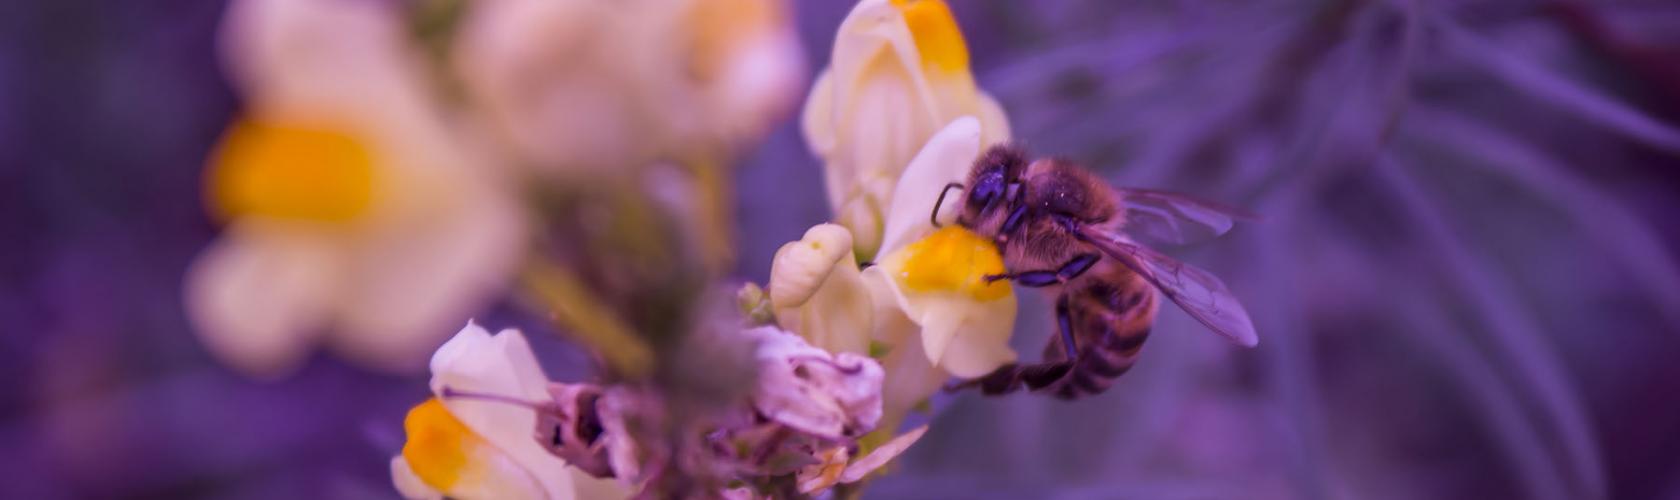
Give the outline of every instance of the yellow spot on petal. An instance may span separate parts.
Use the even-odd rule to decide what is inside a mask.
[[[469,455],[473,449],[488,445],[445,408],[439,399],[431,398],[410,410],[403,423],[408,440],[402,450],[402,455],[419,478],[429,486],[439,491],[450,491],[470,465]]]
[[[209,202],[215,215],[227,219],[253,215],[277,218],[340,222],[351,220],[365,212],[374,196],[375,170],[372,155],[365,144],[348,134],[323,128],[242,120],[230,127],[210,162],[208,174]]]
[[[985,301],[1008,297],[1011,290],[1006,280],[987,282],[984,277],[1006,273],[1001,257],[993,242],[961,227],[949,225],[906,247],[902,268],[898,270],[898,280],[909,290],[923,292],[952,292],[965,294],[977,300]]]
[[[924,64],[929,67],[951,72],[968,71],[969,57],[964,38],[948,5],[943,0],[891,0],[893,4],[904,16]]]

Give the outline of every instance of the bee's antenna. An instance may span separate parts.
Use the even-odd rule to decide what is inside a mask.
[[[441,389],[441,397],[447,399],[469,399],[503,403],[530,408],[541,412],[548,405],[504,395],[457,390],[451,387],[446,386]]]
[[[964,185],[957,182],[952,182],[945,186],[937,200],[930,217],[930,221],[934,228],[939,228],[943,225],[936,219],[942,206],[943,201],[948,193],[952,188],[963,189]]]

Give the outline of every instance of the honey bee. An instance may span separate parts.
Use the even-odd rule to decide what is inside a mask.
[[[976,160],[966,184],[948,184],[933,207],[932,222],[939,227],[940,206],[951,189],[964,189],[956,224],[993,240],[1003,257],[1006,274],[985,277],[989,280],[1007,279],[1020,286],[1044,289],[1055,294],[1058,335],[1051,337],[1039,364],[1008,364],[987,375],[952,386],[951,391],[976,386],[986,395],[1006,394],[1024,387],[1069,400],[1101,393],[1133,366],[1152,327],[1162,295],[1211,330],[1241,345],[1253,347],[1259,340],[1246,311],[1217,277],[1134,242],[1132,235],[1180,244],[1199,236],[1216,236],[1230,229],[1235,219],[1247,216],[1239,211],[1174,193],[1113,187],[1081,166],[1059,159],[1028,160],[1021,149],[1001,145],[990,148]]]

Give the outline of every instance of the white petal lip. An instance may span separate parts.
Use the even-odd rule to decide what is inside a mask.
[[[514,329],[505,329],[495,335],[474,323],[470,323],[453,338],[437,350],[432,359],[432,390],[440,397],[444,386],[459,390],[502,395],[532,401],[541,401],[546,395],[548,381],[522,333]],[[534,438],[536,415],[532,409],[506,403],[458,398],[443,398],[442,402],[450,413],[532,475],[552,498],[569,498],[573,489],[570,475],[562,473],[567,463],[544,450]]]
[[[974,162],[981,152],[981,123],[976,117],[964,116],[953,120],[931,138],[909,163],[895,187],[884,230],[880,255],[888,255],[894,250],[925,235],[933,229],[929,217],[940,193],[948,183],[965,181]],[[942,214],[953,213],[959,204],[961,192],[955,192],[941,208]]]
[[[975,378],[983,376],[1003,365],[1015,361],[1017,355],[1007,344],[1012,333],[1016,310],[1013,295],[984,303],[977,303],[967,297],[931,296],[912,299],[918,302],[922,313],[922,344],[930,360],[953,375],[964,378]]]
[[[482,179],[458,179],[456,190],[438,194],[433,200],[457,199],[442,210],[415,210],[414,218],[431,215],[422,221],[395,221],[354,249],[356,269],[342,285],[348,292],[338,308],[340,331],[333,338],[333,348],[368,365],[403,371],[418,367],[428,351],[459,323],[469,317],[509,283],[519,259],[525,229],[523,215],[511,200],[501,197]]]
[[[900,312],[893,312],[896,317],[888,316],[887,321],[902,322],[903,326],[891,327],[902,330],[904,337],[882,362],[889,381],[883,388],[883,410],[888,420],[883,424],[894,427],[913,408],[944,385],[950,375],[930,362],[922,346],[922,342],[907,338],[917,327]],[[878,313],[876,317],[887,316]],[[895,304],[893,310],[898,311]]]
[[[1007,345],[1012,333],[1017,308],[1014,293],[982,303],[957,292],[916,292],[904,290],[892,276],[902,263],[889,257],[888,261],[864,271],[864,277],[872,292],[890,296],[896,303],[901,315],[920,328],[920,350],[933,365],[953,375],[964,378],[981,377],[998,367],[1017,359],[1017,354]],[[877,306],[877,317],[883,315]]]
[[[399,455],[392,458],[390,465],[393,483],[398,493],[406,499],[415,500],[439,500],[443,499],[443,494],[435,490],[421,480],[403,456]]]
[[[227,235],[212,244],[191,266],[186,276],[186,309],[207,348],[228,364],[250,375],[272,379],[292,372],[316,341],[313,332],[319,328],[334,299],[337,259],[332,242],[286,234],[271,234],[285,229],[265,226],[267,221],[250,221],[229,227]]]

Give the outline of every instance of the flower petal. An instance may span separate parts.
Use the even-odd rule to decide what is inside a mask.
[[[428,490],[463,499],[524,499],[571,498],[571,490],[545,490],[534,477],[539,471],[525,467],[464,424],[437,399],[431,399],[418,405],[409,412],[403,423],[407,439],[400,456],[392,463],[393,481],[402,493],[424,498],[430,497]]]
[[[443,494],[427,485],[414,471],[407,461],[399,455],[392,458],[390,465],[393,483],[398,493],[406,499],[413,500],[443,500]]]
[[[838,446],[816,452],[820,462],[801,469],[797,474],[798,488],[801,493],[809,494],[827,489],[838,482],[847,465],[849,454],[846,447]]]
[[[819,157],[828,157],[836,147],[836,132],[834,126],[834,94],[832,72],[824,69],[817,77],[807,98],[801,118],[801,129],[808,146]],[[838,201],[831,197],[831,202]]]
[[[831,272],[837,268],[842,260],[851,257],[851,234],[843,227],[833,224],[820,224],[808,230],[801,240],[783,245],[775,254],[772,264],[770,283],[770,292],[773,308],[792,308],[804,305],[828,279]]]
[[[441,175],[434,182],[454,182],[454,190],[416,186],[410,197],[426,193],[441,206],[415,207],[401,219],[367,229],[353,256],[358,260],[341,310],[341,329],[332,341],[341,352],[369,364],[400,370],[421,365],[427,355],[453,328],[485,306],[509,283],[523,247],[524,229],[523,215],[510,199],[501,198],[484,179],[452,173]]]
[[[926,400],[943,386],[950,376],[950,374],[931,363],[920,341],[912,339],[894,346],[882,361],[887,380],[892,381],[883,387],[883,421],[877,431],[893,432],[909,412]],[[903,323],[914,325],[907,319],[902,319]]]
[[[964,181],[981,151],[981,124],[975,117],[964,116],[952,121],[932,137],[910,162],[895,187],[892,203],[888,208],[880,255],[886,255],[907,243],[915,240],[933,230],[930,215],[941,192],[948,183]],[[954,212],[958,206],[949,197],[941,208],[942,213]]]
[[[1015,318],[1014,296],[990,302],[976,302],[965,297],[954,297],[947,294],[929,294],[921,297],[913,295],[910,299],[921,312],[922,344],[930,361],[957,377],[972,378],[983,376],[1003,365],[1015,361],[1017,355],[1008,345]]]
[[[444,386],[456,390],[499,395],[531,401],[546,400],[548,382],[522,333],[514,329],[506,329],[493,336],[480,326],[470,323],[454,337],[438,349],[431,362],[433,392],[442,396]],[[464,424],[534,475],[544,490],[556,497],[570,497],[572,488],[569,474],[556,473],[567,467],[565,462],[547,452],[534,438],[537,416],[533,409],[503,402],[447,397],[442,404]]]
[[[772,305],[778,324],[802,336],[813,345],[833,353],[848,352],[866,354],[871,323],[871,302],[853,257],[850,235],[842,226],[824,224],[811,228],[802,240],[784,245],[773,260],[770,292]]]
[[[883,466],[904,452],[927,432],[928,426],[924,425],[900,435],[877,447],[868,454],[850,462],[838,480],[843,483],[852,483],[862,479],[871,472]]]
[[[1007,114],[999,103],[991,96],[981,91],[977,97],[978,109],[976,115],[980,120],[982,132],[982,147],[988,147],[992,145],[1008,141],[1011,136],[1011,128],[1007,118]]]
[[[333,242],[307,229],[275,221],[247,221],[231,227],[221,239],[207,248],[190,269],[186,280],[186,309],[206,347],[223,361],[254,376],[278,377],[294,369],[314,344],[314,331],[325,322],[328,309],[335,300],[334,287],[340,265]]]
[[[573,468],[568,470],[571,476],[571,480],[575,487],[575,498],[585,500],[629,499],[633,497],[633,492],[621,482],[613,478],[597,478],[577,469]]]
[[[978,377],[1015,359],[1015,353],[1008,346],[1014,323],[1016,304],[1012,291],[1003,283],[986,283],[983,276],[1003,271],[995,249],[960,227],[948,226],[912,245],[895,250],[876,266],[865,271],[865,280],[872,292],[893,297],[906,318],[920,327],[920,342],[929,362],[953,375],[967,378]],[[877,308],[878,326],[889,317]]]
[[[753,395],[754,407],[770,419],[800,431],[830,439],[859,436],[875,428],[881,416],[882,368],[875,360],[849,353],[832,356],[826,351],[810,346],[798,336],[773,327],[762,327],[744,331],[745,335],[759,343],[755,355],[759,365],[758,385]]]

